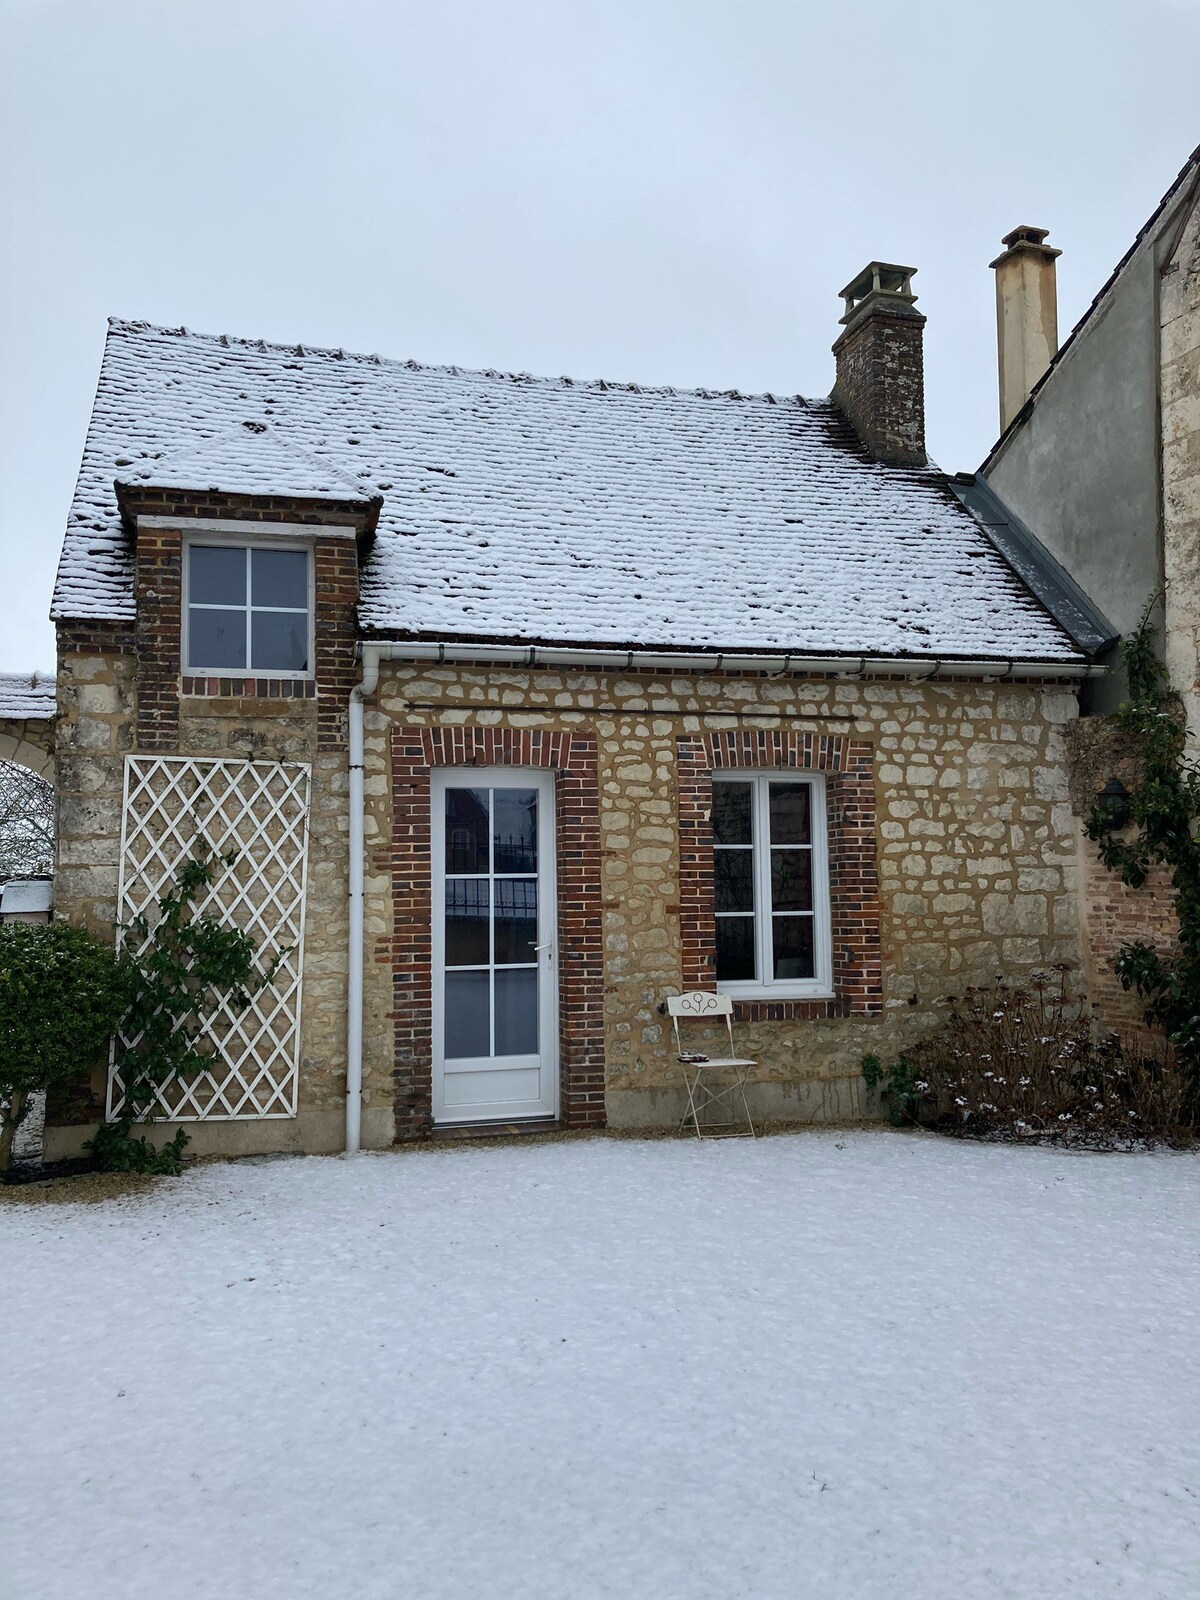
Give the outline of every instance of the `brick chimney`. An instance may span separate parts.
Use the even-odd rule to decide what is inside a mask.
[[[916,268],[872,261],[841,293],[846,309],[841,321],[844,330],[832,348],[836,359],[836,379],[832,398],[854,427],[864,448],[876,460],[896,465],[922,466],[926,464],[924,413],[923,333],[926,317],[916,310],[911,284]]]
[[[1021,409],[1058,351],[1056,261],[1061,252],[1045,243],[1049,230],[1022,225],[1003,237],[1005,251],[990,264],[996,274],[1000,423],[1003,432]]]

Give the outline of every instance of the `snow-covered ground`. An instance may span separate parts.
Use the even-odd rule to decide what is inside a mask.
[[[318,1597],[322,1600],[818,1597],[822,1600],[1195,1599],[1200,1579],[1200,1159],[1174,1153],[1105,1157],[966,1145],[878,1132],[780,1137],[753,1143],[585,1142],[208,1166],[138,1197],[91,1206],[0,1206],[0,1594],[7,1600]]]

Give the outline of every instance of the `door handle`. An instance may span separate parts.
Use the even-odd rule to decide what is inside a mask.
[[[529,945],[537,951],[547,950],[553,947],[553,940],[549,940],[541,943],[536,943],[533,941],[529,941]]]

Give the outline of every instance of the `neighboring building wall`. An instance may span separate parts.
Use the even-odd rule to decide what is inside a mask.
[[[707,677],[413,666],[386,663],[378,699],[367,711],[367,1108],[372,1114],[393,1106],[402,1137],[427,1125],[428,1027],[413,1026],[412,963],[429,962],[420,874],[428,875],[428,814],[411,802],[438,750],[460,740],[467,759],[493,760],[506,739],[515,758],[533,750],[526,740],[596,743],[607,1116],[611,1125],[670,1125],[682,1111],[677,1065],[660,1003],[698,977],[698,951],[685,952],[687,861],[695,846],[697,751],[738,740],[741,760],[754,740],[768,766],[804,758],[806,734],[840,750],[858,783],[868,762],[875,826],[867,837],[855,802],[848,805],[846,875],[834,887],[845,896],[846,928],[858,927],[857,954],[838,953],[857,974],[835,1006],[793,1003],[781,1019],[757,1001],[739,1005],[738,1043],[760,1062],[751,1101],[758,1113],[799,1120],[854,1117],[863,1111],[860,1057],[869,1049],[887,1055],[932,1026],[947,995],[1003,972],[1018,978],[1056,961],[1079,962],[1075,828],[1067,791],[1064,731],[1077,715],[1071,686],[964,682],[836,681],[729,675]]]
[[[1200,199],[1183,222],[1176,224],[1178,243],[1164,269],[1161,294],[1162,427],[1164,558],[1166,579],[1167,661],[1174,684],[1184,696],[1192,733],[1200,739]]]
[[[1123,635],[1131,631],[1148,599],[1163,581],[1159,543],[1157,313],[1157,235],[1146,238],[1082,333],[1064,351],[1029,412],[1004,443],[984,474],[1004,501],[1022,519]]]
[[[1085,324],[1062,352],[1031,406],[985,465],[985,476],[1009,507],[1025,522],[1123,635],[1133,631],[1148,600],[1167,583],[1166,653],[1185,693],[1194,693],[1200,618],[1200,556],[1196,556],[1200,514],[1200,455],[1197,262],[1197,201],[1194,177],[1181,185],[1124,264]],[[1099,712],[1114,710],[1126,691],[1120,670],[1093,688],[1086,703]]]

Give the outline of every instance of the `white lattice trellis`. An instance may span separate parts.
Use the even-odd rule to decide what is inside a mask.
[[[203,1028],[216,1064],[211,1071],[170,1080],[158,1088],[152,1114],[174,1121],[293,1117],[296,1113],[311,770],[307,765],[217,759],[126,757],[118,920],[125,926],[139,913],[149,912],[182,863],[205,844],[214,856],[232,858],[196,903],[197,912],[220,913],[255,939],[264,965],[284,951],[273,981],[239,1014],[222,1002]],[[125,1090],[116,1071],[110,1072],[107,1115],[121,1115]]]

